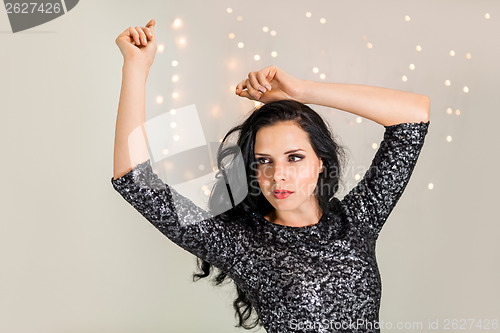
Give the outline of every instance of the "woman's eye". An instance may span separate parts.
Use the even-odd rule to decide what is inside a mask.
[[[290,155],[289,157],[290,161],[295,162],[297,162],[303,159],[304,157],[305,156],[297,155]],[[257,161],[258,164],[265,164],[269,163],[268,159],[266,158],[258,158]]]
[[[304,158],[304,156],[298,155],[290,155],[290,158],[294,160],[292,161],[295,162],[299,161]]]

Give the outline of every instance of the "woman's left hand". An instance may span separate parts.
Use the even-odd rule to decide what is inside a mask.
[[[302,102],[302,96],[304,81],[297,78],[284,71],[275,65],[270,66],[265,68],[248,74],[248,78],[243,80],[237,85],[235,93],[241,97],[245,97],[251,100],[256,100],[266,104],[274,101],[286,99]]]

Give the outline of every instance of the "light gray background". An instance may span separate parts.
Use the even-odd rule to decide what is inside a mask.
[[[499,66],[500,1],[407,1],[395,0],[373,1],[105,1],[86,0],[60,18],[23,32],[12,34],[4,8],[0,9],[0,84],[2,175],[0,238],[0,332],[236,332],[233,306],[234,286],[213,287],[206,280],[191,282],[196,259],[166,238],[120,197],[111,187],[115,120],[120,90],[122,57],[114,40],[128,26],[145,25],[151,17],[156,19],[158,44],[165,44],[165,52],[157,54],[147,84],[147,118],[190,104],[196,104],[208,140],[217,140],[231,127],[243,119],[254,103],[234,96],[232,88],[250,72],[274,63],[292,74],[305,79],[318,80],[321,72],[329,82],[369,84],[427,94],[431,99],[431,123],[426,142],[409,185],[383,229],[376,248],[383,286],[380,320],[391,323],[440,321],[441,329],[445,319],[500,319],[498,183]],[[354,114],[315,106],[330,123],[341,142],[350,148],[350,166],[341,196],[356,183],[355,174],[367,169],[375,152],[371,144],[381,142],[384,127],[366,119],[357,124]],[[170,25],[177,16],[184,22],[177,31]],[[174,41],[182,35],[188,42],[180,49]],[[277,32],[275,37],[262,31],[264,25]],[[166,98],[160,106],[155,101],[158,94]],[[181,94],[178,100],[169,98],[174,90]],[[173,74],[181,76],[178,83],[170,81]],[[169,64],[175,59],[180,63],[175,69]],[[238,41],[246,43],[242,50],[236,46]],[[234,40],[227,38],[230,32],[237,34]],[[271,51],[278,51],[276,59],[270,56]],[[475,327],[468,332],[485,332]],[[449,106],[454,114],[445,113]]]

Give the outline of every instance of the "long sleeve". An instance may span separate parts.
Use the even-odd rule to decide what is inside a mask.
[[[216,216],[212,216],[196,205],[192,201],[178,193],[175,189],[164,183],[153,171],[149,160],[139,164],[126,174],[115,180],[111,177],[111,182],[115,190],[153,225],[168,238],[182,248],[228,273],[242,254],[242,245],[241,241],[244,231],[244,225],[237,221],[225,222]]]
[[[402,123],[385,127],[384,137],[375,155],[369,168],[363,177],[353,189],[343,198],[341,202],[354,218],[356,223],[367,226],[372,235],[377,238],[382,227],[398,201],[408,183],[424,143],[424,139],[431,121],[416,123]]]

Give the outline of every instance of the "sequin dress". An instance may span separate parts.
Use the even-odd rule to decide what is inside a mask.
[[[418,159],[430,122],[403,123],[385,127],[384,137],[365,175],[340,202],[341,214],[332,210],[324,212],[317,224],[303,227],[291,227],[272,223],[256,212],[230,222],[225,222],[209,215],[160,179],[153,171],[149,160],[140,164],[123,176],[115,180],[111,178],[112,185],[123,197],[155,227],[172,241],[187,251],[223,270],[245,291],[255,308],[267,333],[297,332],[379,332],[379,311],[381,296],[381,281],[375,255],[375,244],[382,227],[404,191]],[[176,210],[171,202],[174,195],[176,200],[183,200]],[[189,223],[189,219],[200,222]]]

